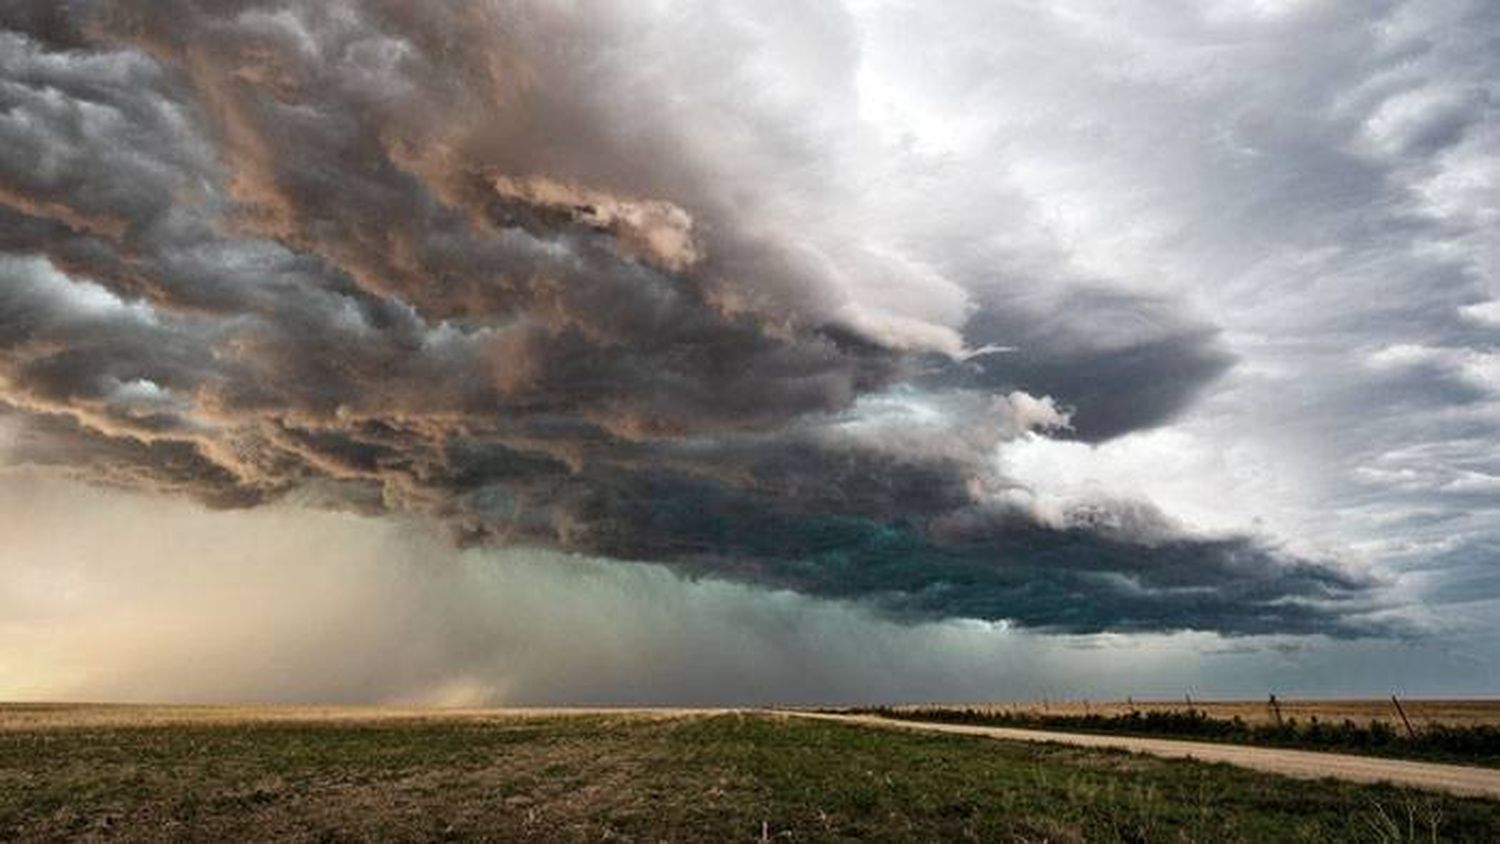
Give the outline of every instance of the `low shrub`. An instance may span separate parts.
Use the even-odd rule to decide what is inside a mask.
[[[1440,724],[1426,725],[1410,736],[1381,720],[1362,724],[1346,718],[1339,722],[1322,721],[1314,716],[1303,723],[1292,717],[1276,724],[1250,724],[1238,716],[1228,719],[1211,717],[1206,711],[1196,708],[1138,711],[1115,715],[1055,715],[1031,711],[946,707],[900,708],[881,706],[839,710],[851,714],[866,714],[902,720],[1161,737],[1175,737],[1248,744],[1432,758],[1500,765],[1500,727],[1489,725],[1464,726]]]

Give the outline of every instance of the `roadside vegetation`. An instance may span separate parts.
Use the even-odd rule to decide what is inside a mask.
[[[446,717],[195,723],[29,728],[22,722],[0,732],[0,840],[226,840],[230,839],[586,841],[1214,841],[1500,841],[1500,803],[1382,786],[1288,779],[1229,767],[1043,744],[998,742],[962,736],[911,733],[768,715],[719,714],[674,716]]]
[[[1300,721],[1294,715],[1276,723],[1250,723],[1240,717],[1217,718],[1198,708],[1134,710],[1119,714],[1047,714],[1029,710],[1012,711],[966,707],[870,707],[834,710],[841,713],[873,715],[900,720],[1186,739],[1352,753],[1500,767],[1500,725],[1428,723],[1407,733],[1385,721],[1326,720],[1314,715]]]

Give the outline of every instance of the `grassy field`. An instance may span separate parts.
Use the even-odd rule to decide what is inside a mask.
[[[945,705],[853,708],[849,712],[905,720],[1059,731],[1170,738],[1327,751],[1495,767],[1500,767],[1500,706],[1484,701],[1417,701],[1401,704],[1407,717],[1403,722],[1393,703],[1385,701],[1385,710],[1396,714],[1394,719],[1382,717],[1378,701],[1295,701],[1276,705],[1222,702],[1189,705],[1185,703],[1095,703],[1083,702],[965,706]]]
[[[1130,712],[1180,712],[1190,709],[1202,711],[1214,718],[1231,719],[1237,717],[1250,724],[1272,724],[1277,719],[1267,700],[1201,700],[1194,698],[1189,704],[1186,699],[1109,701],[1057,700],[1010,701],[970,704],[959,707],[945,704],[923,704],[895,708],[904,709],[944,707],[973,709],[1003,714],[1010,713],[1070,717],[1096,715],[1107,717],[1124,715]],[[1285,699],[1278,702],[1283,720],[1291,717],[1305,723],[1314,717],[1326,722],[1350,720],[1363,725],[1381,721],[1394,729],[1405,729],[1391,699]],[[1500,699],[1402,699],[1401,704],[1414,727],[1436,725],[1457,726],[1500,725]]]
[[[647,716],[612,714],[377,713],[339,710],[193,710],[0,707],[0,840],[76,839],[537,840],[817,841],[841,839],[1039,841],[1307,841],[1500,840],[1500,803],[1332,782],[1295,781],[1226,767],[1042,745],[1012,744],[955,736],[912,734],[762,715],[670,713]]]

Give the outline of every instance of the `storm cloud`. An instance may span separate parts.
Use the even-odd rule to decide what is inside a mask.
[[[1183,285],[1213,286],[1235,259],[1162,269],[1160,284],[1144,283],[1125,243],[1115,272],[1036,227],[1025,171],[986,184],[931,137],[889,138],[871,114],[862,57],[885,27],[836,4],[707,4],[658,9],[626,4],[78,0],[0,4],[0,404],[17,429],[8,459],[104,484],[194,498],[221,508],[286,503],[432,520],[459,544],[544,547],[664,564],[683,574],[860,603],[898,620],[982,618],[1055,632],[1391,633],[1387,577],[1351,556],[1286,544],[1248,524],[1205,532],[1129,491],[1055,497],[1006,458],[1048,444],[1105,448],[1181,420],[1237,369],[1258,322],[1224,323]],[[1379,377],[1406,381],[1411,402],[1486,404],[1491,352],[1399,353],[1369,358]],[[1404,160],[1461,144],[1478,126],[1466,101],[1442,102],[1416,127],[1395,127],[1369,142]],[[1366,159],[1264,137],[1326,178],[1319,191],[1374,194],[1378,168]],[[1223,215],[1264,240],[1295,224],[1249,198]],[[1438,291],[1450,310],[1482,304],[1455,269]],[[1395,214],[1371,239],[1436,229],[1433,221]],[[1311,195],[1287,206],[1316,214]],[[1444,375],[1406,378],[1415,365]]]

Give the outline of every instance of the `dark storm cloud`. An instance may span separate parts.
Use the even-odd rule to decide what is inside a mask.
[[[1343,616],[1352,605],[1374,610],[1366,595],[1376,582],[1239,539],[1200,541],[1166,535],[1143,541],[1138,525],[1122,524],[1122,519],[1160,517],[1128,507],[1075,514],[1074,526],[1045,528],[1015,513],[971,508],[908,518],[871,518],[846,507],[844,512],[818,512],[758,490],[728,490],[721,486],[637,474],[616,482],[593,483],[579,509],[591,530],[579,538],[586,548],[611,555],[672,562],[686,571],[787,588],[816,596],[867,601],[902,618],[962,617],[1010,621],[1027,627],[1074,632],[1210,629],[1226,634],[1325,633],[1342,636],[1390,632],[1389,624]]]
[[[1004,347],[1004,351],[975,356],[961,366],[944,368],[928,380],[946,386],[1005,391],[1017,389],[1052,397],[1073,410],[1072,434],[1086,441],[1097,442],[1167,422],[1190,405],[1200,392],[1232,366],[1233,358],[1220,342],[1216,328],[1186,320],[1170,302],[1142,295],[1088,287],[1068,291],[1066,303],[1000,302],[978,311],[963,329],[971,348]]]
[[[62,48],[81,47],[87,45],[87,38],[81,27],[81,14],[87,6],[92,5],[92,0],[9,0],[0,7],[0,25],[8,30],[26,33],[30,37],[51,47]]]
[[[969,325],[893,310],[863,279],[918,273],[837,241],[806,236],[835,135],[793,128],[770,103],[726,123],[761,46],[737,34],[699,67],[703,93],[695,100],[672,86],[685,67],[651,65],[620,35],[639,25],[607,6],[582,13],[541,4],[122,2],[5,5],[0,24],[0,399],[26,421],[15,450],[21,460],[63,467],[99,482],[185,494],[225,507],[288,498],[367,512],[419,512],[443,522],[460,541],[538,544],[669,563],[684,571],[868,602],[909,617],[970,616],[1067,631],[1208,629],[1229,633],[1366,633],[1372,581],[1240,539],[1192,539],[1141,504],[1076,506],[1052,522],[1010,499],[992,453],[1005,440],[1067,426],[1084,439],[1101,440],[1168,421],[1231,362],[1210,327],[1153,298],[1085,289],[1040,311],[993,295],[953,308]],[[846,45],[837,15],[806,21]],[[1019,352],[962,354],[994,342]],[[707,9],[698,26],[731,32]]]

